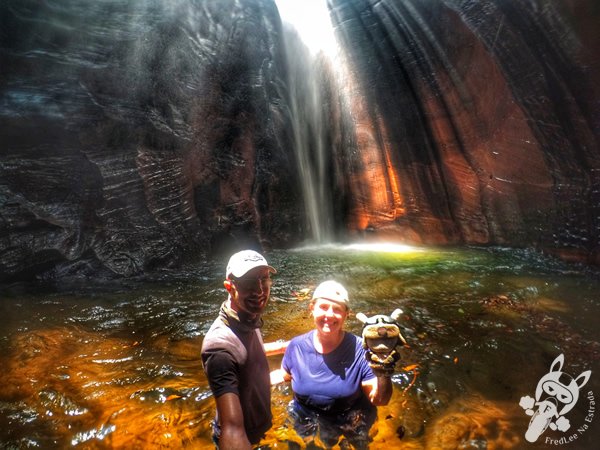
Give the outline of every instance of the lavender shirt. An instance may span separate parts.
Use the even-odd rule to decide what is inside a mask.
[[[282,362],[282,368],[292,375],[292,390],[297,397],[304,399],[303,403],[322,408],[326,408],[332,405],[337,400],[355,397],[360,394],[362,382],[376,378],[365,358],[365,352],[360,338],[350,333],[346,332],[341,344],[333,351],[324,355],[316,350],[313,343],[314,330],[290,340],[291,341],[285,352]]]

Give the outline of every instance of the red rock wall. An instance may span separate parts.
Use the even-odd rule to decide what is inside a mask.
[[[349,90],[351,113],[356,120],[355,143],[363,162],[355,168],[349,188],[361,193],[353,196],[350,231],[367,231],[368,235],[417,242],[533,246],[594,261],[599,250],[600,204],[598,125],[598,82],[598,34],[588,17],[599,14],[590,4],[587,8],[570,3],[487,1],[394,2],[353,0],[333,3],[332,17],[345,50],[350,78],[360,86]],[[377,197],[369,196],[364,192],[377,192]]]

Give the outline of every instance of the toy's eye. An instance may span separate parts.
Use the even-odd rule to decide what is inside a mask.
[[[570,397],[568,394],[564,393],[559,393],[557,397],[559,401],[563,403],[566,403],[570,402]]]
[[[556,389],[554,385],[549,384],[545,384],[544,387],[544,391],[548,394],[554,396],[556,393]]]

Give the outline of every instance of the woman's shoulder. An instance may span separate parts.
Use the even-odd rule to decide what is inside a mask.
[[[362,344],[362,338],[358,336],[351,332],[347,331],[345,333],[345,340],[346,340],[351,343],[360,344]]]
[[[303,334],[293,337],[290,342],[290,345],[300,345],[306,342],[312,342],[312,334],[314,333],[314,329],[309,331]]]
[[[355,352],[359,352],[364,349],[363,348],[363,342],[362,338],[350,332],[346,332],[345,335],[344,341],[344,345],[348,348],[353,348]]]

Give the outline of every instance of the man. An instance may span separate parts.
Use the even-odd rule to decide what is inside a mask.
[[[213,424],[213,437],[220,450],[247,449],[258,443],[264,434],[272,426],[270,377],[267,359],[260,330],[262,323],[261,316],[268,302],[272,281],[269,274],[277,272],[260,253],[250,250],[244,250],[231,256],[226,271],[224,286],[229,294],[228,299],[222,304],[219,315],[205,336],[202,347],[202,361],[211,389],[216,400],[217,414]]]

